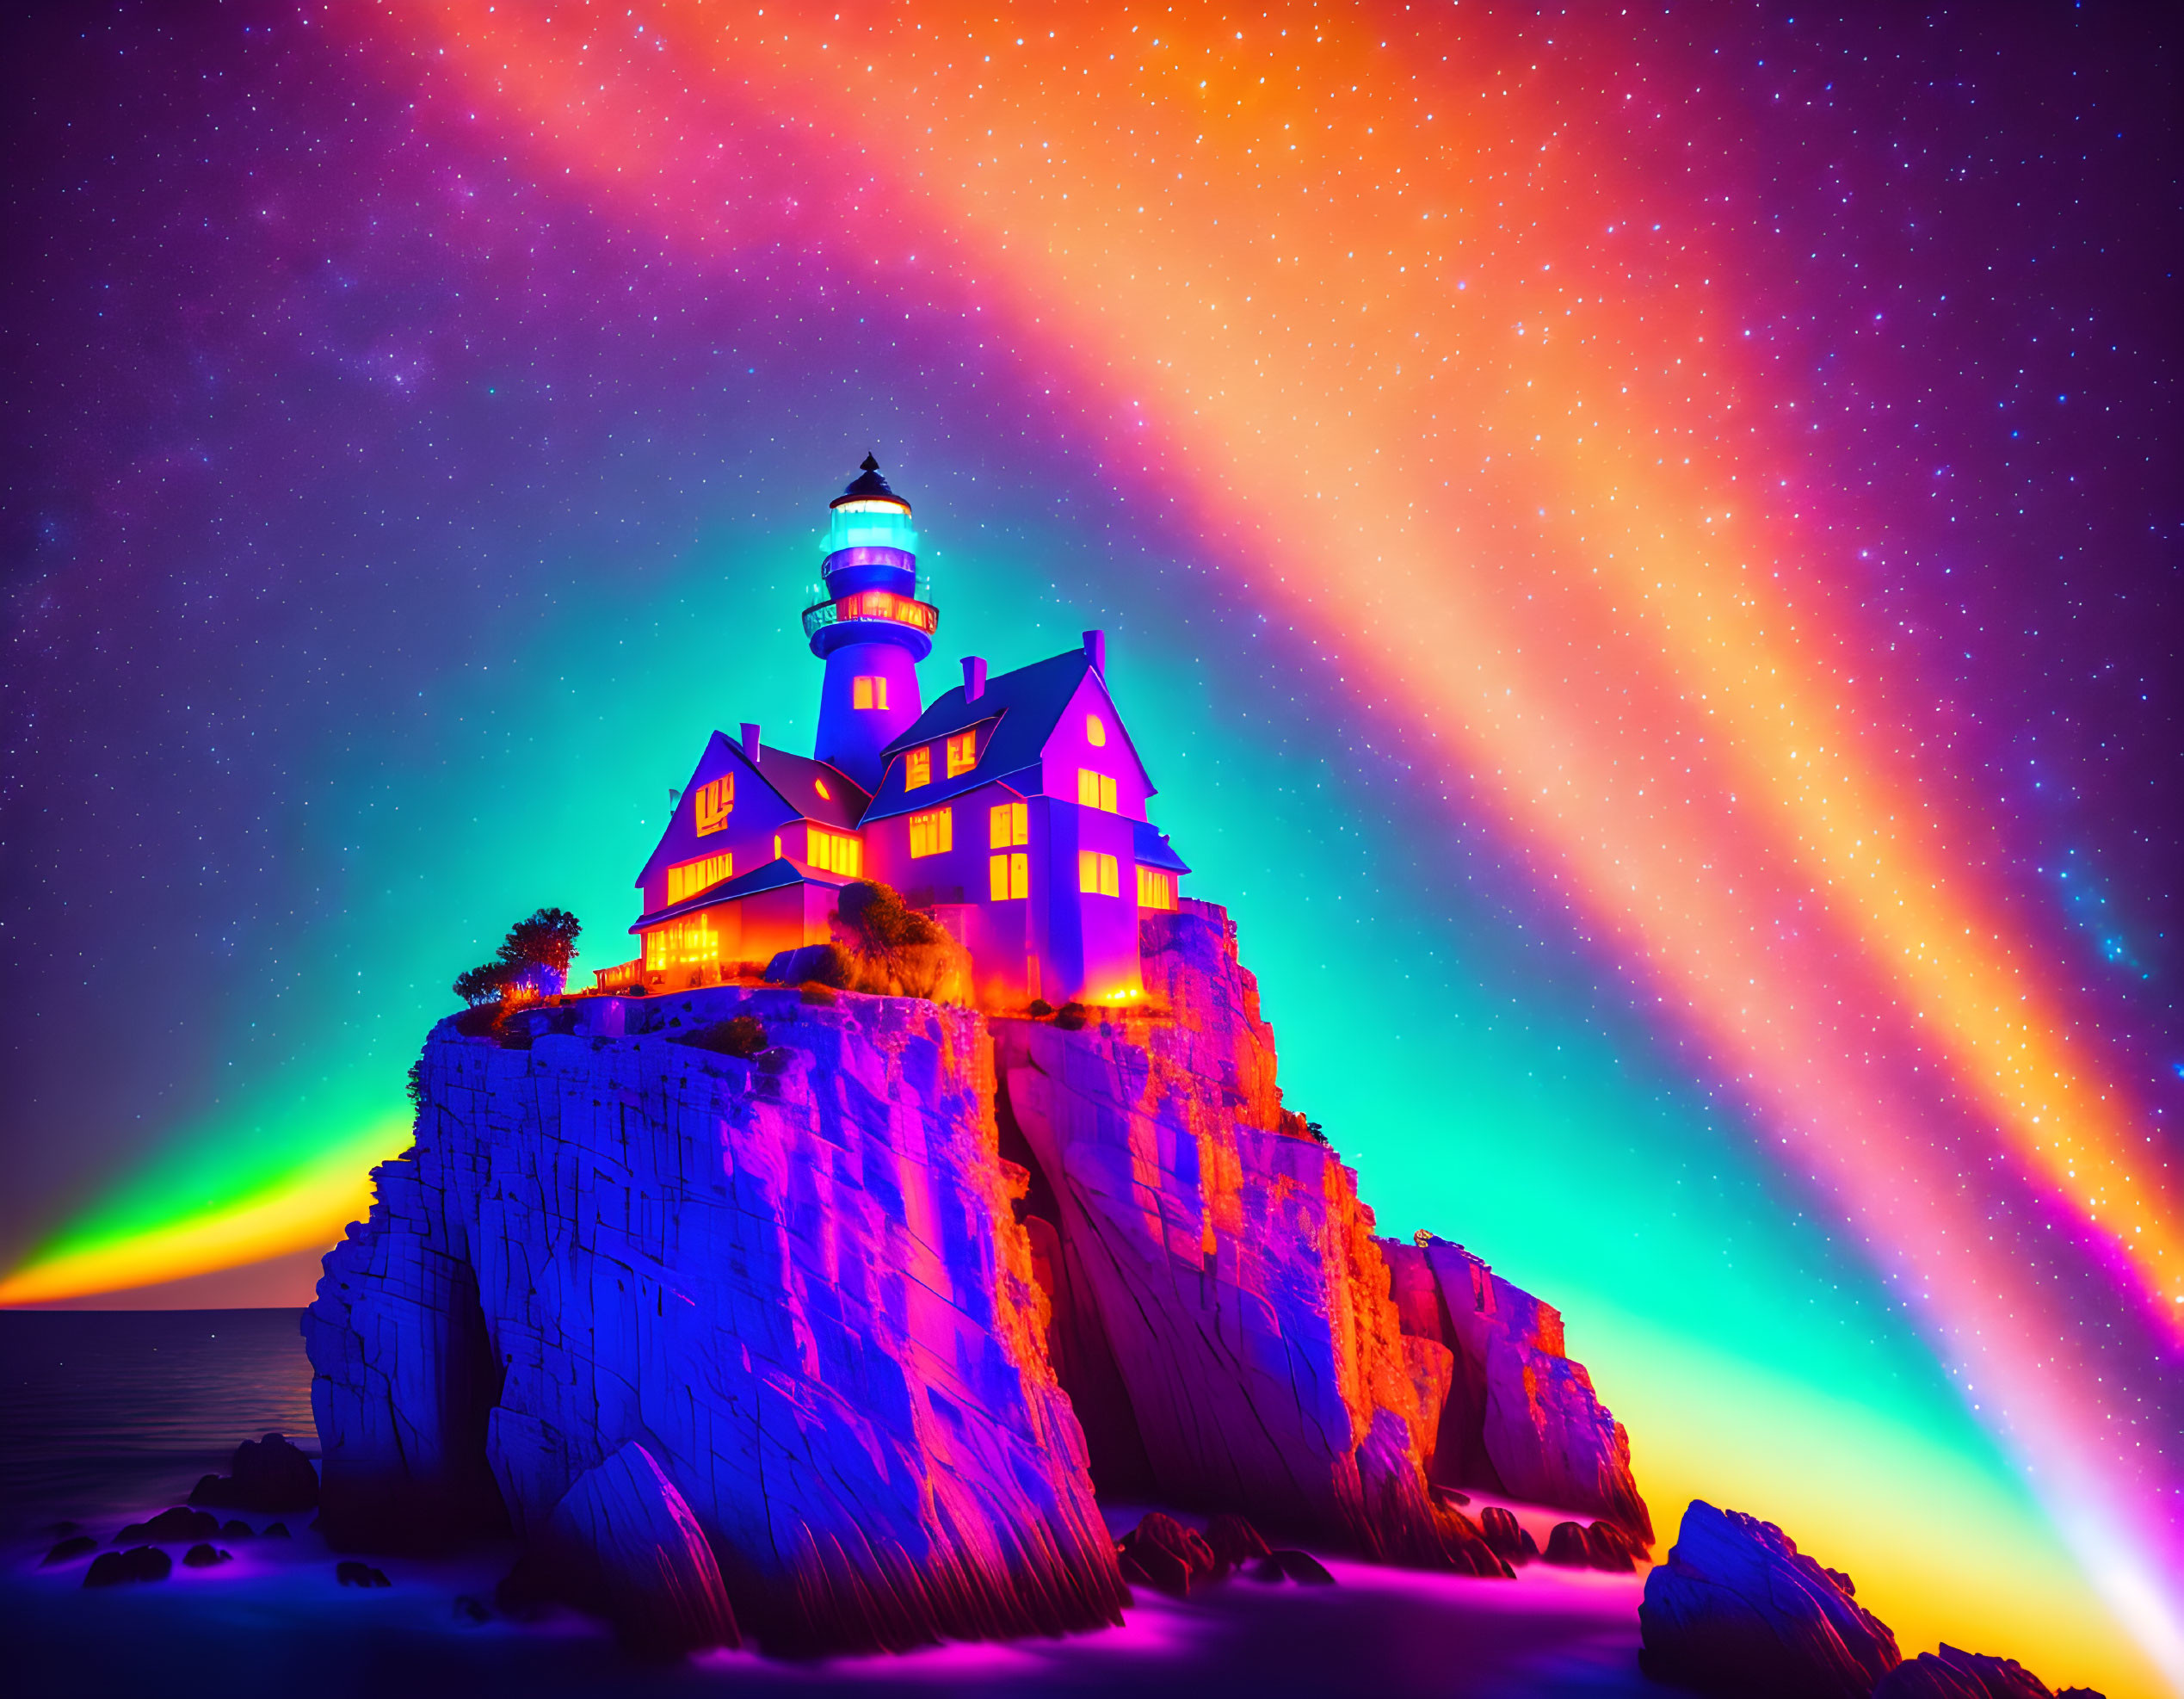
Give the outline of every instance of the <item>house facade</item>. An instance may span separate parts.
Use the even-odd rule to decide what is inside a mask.
[[[948,930],[968,951],[979,1003],[999,1009],[1043,1000],[1120,1003],[1140,995],[1138,917],[1178,907],[1186,865],[1146,815],[1154,788],[1107,686],[1105,633],[1088,631],[1079,648],[996,675],[981,657],[962,661],[963,681],[925,707],[916,668],[931,652],[939,612],[918,596],[912,510],[868,457],[861,474],[831,505],[822,599],[804,611],[806,640],[825,667],[813,757],[764,746],[753,723],[735,740],[714,732],[639,876],[639,957],[595,976],[602,990],[643,981],[677,986],[762,967],[778,951],[828,940],[840,888],[856,878],[885,881]]]

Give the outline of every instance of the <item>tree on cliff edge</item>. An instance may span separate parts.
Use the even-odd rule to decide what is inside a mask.
[[[493,961],[463,973],[451,988],[471,1006],[503,1000],[517,990],[528,989],[540,995],[558,995],[563,989],[582,924],[571,912],[557,908],[543,907],[512,925]]]

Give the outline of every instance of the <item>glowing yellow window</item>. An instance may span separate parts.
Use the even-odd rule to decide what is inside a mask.
[[[1114,776],[1088,769],[1079,769],[1079,802],[1082,806],[1112,812],[1118,812],[1117,788]]]
[[[977,762],[976,732],[967,732],[947,738],[946,744],[947,775],[951,777],[972,769]]]
[[[1083,893],[1116,896],[1120,894],[1119,866],[1117,856],[1091,850],[1080,850],[1079,855],[1079,889]]]
[[[1140,865],[1137,868],[1138,903],[1141,909],[1171,911],[1175,907],[1175,881],[1172,873]]]
[[[733,869],[733,859],[731,854],[723,853],[673,866],[668,870],[667,900],[671,904],[731,876]]]
[[[1087,742],[1095,747],[1104,746],[1107,741],[1107,729],[1101,718],[1095,714],[1088,714],[1085,718],[1084,726]]]
[[[861,876],[861,839],[855,836],[832,831],[812,825],[807,827],[807,861],[815,867],[850,877]]]
[[[1023,853],[992,855],[990,858],[990,898],[996,901],[1028,897],[1028,856]]]
[[[910,854],[914,858],[949,852],[953,848],[952,811],[946,807],[912,814],[909,822]]]
[[[817,795],[824,800],[831,800],[831,792],[824,780],[815,778],[814,786]]]
[[[696,832],[700,835],[707,835],[725,828],[734,805],[734,778],[731,773],[698,788],[694,793],[694,809]]]
[[[719,940],[705,915],[648,930],[644,936],[645,967],[648,972],[663,971],[676,967],[705,966],[719,961]]]
[[[885,710],[889,706],[887,678],[884,676],[856,676],[853,682],[853,707],[861,710]]]
[[[919,788],[929,784],[931,778],[931,751],[929,745],[908,751],[904,757],[904,789]]]
[[[990,848],[1003,849],[1027,844],[1028,841],[1027,818],[1027,804],[1017,803],[996,805],[990,809]]]

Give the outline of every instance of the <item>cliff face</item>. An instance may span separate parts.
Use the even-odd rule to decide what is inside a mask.
[[[1632,1477],[1628,1434],[1599,1401],[1586,1368],[1566,1356],[1560,1312],[1502,1279],[1463,1247],[1436,1238],[1422,1245],[1381,1240],[1404,1334],[1438,1347],[1449,1361],[1451,1389],[1441,1406],[1430,1466],[1434,1484],[1485,1490],[1611,1520],[1651,1545],[1654,1536],[1648,1512]]]
[[[737,1629],[773,1650],[852,1650],[1086,1628],[1114,1621],[1126,1597],[1093,1491],[1243,1514],[1274,1529],[1398,1562],[1507,1572],[1428,1485],[1475,1485],[1613,1518],[1650,1536],[1621,1434],[1562,1350],[1559,1318],[1453,1246],[1381,1241],[1351,1171],[1280,1106],[1272,1037],[1224,925],[1186,913],[1144,923],[1147,1011],[1083,1025],[984,1017],[916,999],[724,987],[632,1001],[595,998],[527,1015],[527,1048],[436,1028],[425,1049],[416,1146],[379,1169],[373,1216],[332,1252],[305,1325],[324,1464],[323,1524],[336,1542],[376,1548],[437,1543],[505,1525],[616,1597],[650,1562],[682,1577],[672,1600],[629,1600],[625,1634],[669,1646]],[[627,1499],[647,1506],[635,1532],[599,1508]]]
[[[1181,913],[1143,922],[1145,985],[1157,1015],[1120,1018],[1075,1032],[1025,1020],[993,1022],[1005,1147],[1033,1171],[1024,1214],[1052,1307],[1052,1355],[1083,1422],[1101,1488],[1212,1510],[1238,1510],[1272,1526],[1398,1562],[1440,1564],[1465,1537],[1434,1505],[1428,1485],[1484,1489],[1611,1519],[1651,1541],[1650,1520],[1631,1477],[1627,1437],[1595,1399],[1587,1371],[1564,1355],[1561,1317],[1452,1244],[1422,1247],[1378,1239],[1351,1171],[1282,1115],[1272,1032],[1259,1017],[1256,985],[1220,926]]]
[[[989,1054],[976,1016],[909,999],[844,998],[836,1008],[803,1005],[796,993],[719,989],[627,1006],[645,1032],[614,1033],[619,1002],[556,1011],[587,1025],[515,1050],[437,1029],[423,1058],[428,1103],[413,1152],[381,1167],[373,1219],[332,1253],[306,1328],[324,1455],[324,1527],[353,1545],[443,1538],[488,1525],[502,1506],[518,1533],[536,1537],[578,1477],[638,1440],[711,1541],[741,1627],[775,1650],[857,1649],[1093,1627],[1114,1620],[1126,1596],[1094,1501],[1077,1424],[1048,1367],[1027,1241],[1010,1217],[1009,1176],[996,1152]],[[771,1044],[750,1061],[672,1041],[740,1012],[756,1015]]]
[[[1054,1306],[1057,1359],[1093,1438],[1095,1469],[1104,1487],[1205,1508],[1237,1510],[1272,1526],[1379,1557],[1439,1563],[1445,1541],[1422,1473],[1439,1416],[1433,1375],[1407,1347],[1356,1177],[1322,1143],[1281,1132],[1272,1033],[1258,1017],[1255,986],[1212,922],[1180,914],[1144,922],[1146,993],[1163,1016],[1120,1018],[1074,1032],[1027,1020],[993,1022],[1005,1134],[1019,1135],[1033,1181],[1025,1204]]]

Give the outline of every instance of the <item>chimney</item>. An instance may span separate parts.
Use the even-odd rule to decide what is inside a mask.
[[[757,723],[744,722],[740,725],[742,751],[745,759],[755,766],[758,763],[760,757],[760,726]]]
[[[982,697],[985,689],[988,664],[983,657],[965,657],[961,662],[966,701],[975,701]]]
[[[1091,664],[1093,670],[1104,678],[1107,653],[1107,633],[1101,630],[1092,630],[1083,633],[1083,649]]]

